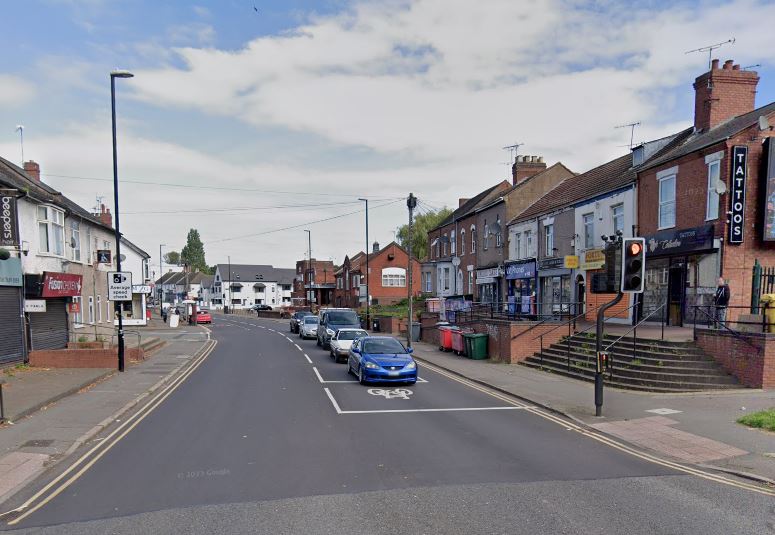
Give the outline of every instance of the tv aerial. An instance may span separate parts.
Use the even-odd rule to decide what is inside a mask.
[[[633,145],[635,127],[640,125],[641,124],[638,120],[638,122],[628,123],[629,124],[618,125],[613,128],[617,129],[630,127],[631,131],[631,137],[629,145],[629,149],[631,150]]]
[[[710,70],[712,66],[712,51],[721,47],[727,44],[733,44],[736,42],[736,38],[732,37],[732,38],[726,41],[721,42],[703,47],[702,47],[684,52],[688,54],[696,52],[708,52],[708,69]]]

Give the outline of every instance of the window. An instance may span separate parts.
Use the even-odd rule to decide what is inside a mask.
[[[112,321],[111,308],[111,303],[110,301],[106,299],[105,303],[106,315],[105,317],[107,322],[111,322]]]
[[[719,218],[719,195],[716,189],[716,184],[719,180],[720,176],[720,160],[709,162],[708,167],[708,187],[706,213],[706,220],[713,220]]]
[[[472,224],[471,229],[471,254],[475,254],[476,252],[476,228]]]
[[[96,299],[97,319],[98,323],[102,323],[103,321],[102,305],[101,301],[101,297],[99,294]]]
[[[611,207],[612,219],[612,225],[615,234],[619,231],[624,232],[624,215],[623,204],[619,204]]]
[[[86,234],[86,240],[85,240],[87,248],[86,253],[86,260],[88,265],[92,265],[93,261],[92,246],[92,241],[91,228],[87,225]]]
[[[474,283],[474,271],[472,270],[468,272],[468,288],[470,293],[473,293]]]
[[[676,175],[670,175],[659,180],[659,229],[670,228],[675,227],[675,197]]]
[[[40,252],[49,253],[60,256],[64,256],[64,212],[55,208],[46,206],[39,206],[37,210],[38,215],[38,219],[40,246]]]
[[[584,233],[584,245],[585,249],[589,249],[593,248],[594,244],[594,213],[589,213],[582,216]]]
[[[80,228],[80,222],[76,220],[70,220],[70,229],[71,239],[69,244],[67,244],[71,246],[71,257],[73,261],[80,262],[81,260],[81,251]]]
[[[524,256],[525,258],[529,257],[534,256],[532,245],[532,233],[529,229],[524,232],[524,241],[525,249]]]
[[[463,228],[460,232],[460,255],[463,256],[465,255],[465,231]]]
[[[430,293],[432,290],[432,282],[431,273],[425,273],[425,285],[424,287],[426,292]]]
[[[489,240],[489,236],[490,232],[489,230],[489,226],[485,219],[484,227],[483,246],[483,250],[488,250]]]
[[[522,234],[520,233],[516,233],[514,237],[515,257],[517,259],[522,258],[521,254],[522,250]]]
[[[554,239],[553,224],[544,226],[545,234],[545,255],[548,257],[554,256]]]
[[[352,280],[353,289],[354,288],[358,288],[360,284],[360,276],[358,275],[353,275]]]
[[[89,295],[88,300],[88,323],[92,325],[94,324],[94,297]]]
[[[502,233],[500,224],[500,220],[499,215],[496,220],[496,227],[498,230],[495,236],[496,240],[496,247],[500,248],[502,245]]]
[[[403,268],[399,268],[392,267],[382,269],[382,287],[406,287],[406,270]]]
[[[447,235],[445,234],[442,238],[441,240],[442,244],[442,256],[446,257],[447,255],[447,246],[449,239]]]
[[[456,255],[456,233],[453,229],[450,234],[450,248],[451,246],[450,252],[452,256]]]
[[[445,290],[449,290],[450,288],[450,269],[448,268],[444,268],[443,273],[443,289]]]
[[[82,326],[82,312],[81,308],[82,304],[82,299],[79,295],[75,297],[72,297],[72,304],[77,305],[78,311],[72,314],[73,324],[76,326]]]
[[[441,241],[440,237],[436,239],[436,247],[435,254],[436,258],[439,258],[440,257],[441,249]]]

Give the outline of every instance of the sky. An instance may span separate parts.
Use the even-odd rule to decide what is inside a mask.
[[[385,246],[408,217],[405,198],[411,191],[419,198],[419,213],[450,206],[508,177],[513,155],[502,147],[521,142],[520,154],[543,156],[549,165],[559,161],[580,173],[627,152],[631,130],[615,126],[636,122],[635,142],[659,138],[692,125],[694,79],[708,68],[708,54],[685,52],[735,38],[712,54],[758,71],[757,107],[775,100],[774,32],[775,2],[762,0],[633,2],[560,0],[229,0],[192,2],[152,0],[4,0],[0,51],[0,155],[19,164],[22,158],[17,125],[24,125],[24,158],[39,162],[44,181],[89,209],[101,198],[113,210],[109,72],[115,68],[130,70],[136,77],[117,80],[118,147],[121,229],[126,237],[150,253],[158,269],[158,250],[181,250],[190,227],[200,230],[208,263],[258,263],[290,268],[307,254],[307,228],[312,232],[312,257],[336,261],[366,248],[364,198],[369,199],[369,239]]]

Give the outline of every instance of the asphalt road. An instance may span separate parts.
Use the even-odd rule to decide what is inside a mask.
[[[12,528],[31,533],[385,533],[509,533],[701,534],[775,533],[775,499],[679,472],[604,445],[523,409],[525,404],[498,397],[421,366],[419,383],[411,386],[362,386],[319,347],[288,332],[288,322],[215,315],[212,331],[219,344],[202,365],[147,417],[61,493]]]

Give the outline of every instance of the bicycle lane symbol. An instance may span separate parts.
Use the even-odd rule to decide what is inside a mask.
[[[409,400],[409,397],[414,393],[408,389],[402,389],[398,388],[389,390],[372,388],[366,391],[371,395],[378,396],[382,396],[388,399],[400,399]]]

